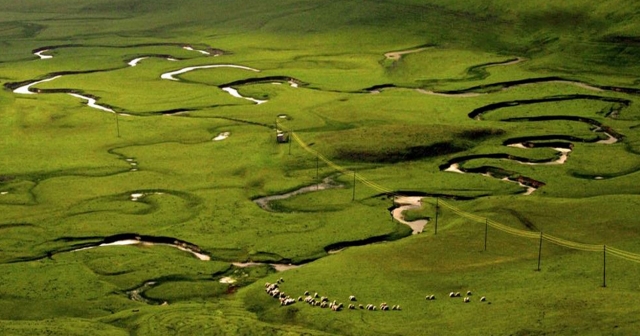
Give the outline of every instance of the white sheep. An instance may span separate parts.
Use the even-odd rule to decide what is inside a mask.
[[[466,303],[470,302],[470,298],[469,297],[465,297],[463,301]]]
[[[471,291],[467,291],[467,296],[471,296],[472,294],[472,292]]]
[[[355,309],[355,305],[351,304],[349,304],[348,309],[352,310]]]
[[[449,297],[455,297],[455,293],[454,292],[450,292]]]
[[[482,302],[486,301],[486,297],[484,296],[483,295],[480,299],[481,303]]]
[[[355,296],[354,295],[350,295],[349,298],[350,301],[357,301]]]

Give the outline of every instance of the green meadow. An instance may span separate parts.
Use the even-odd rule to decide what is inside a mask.
[[[637,333],[640,265],[640,107],[640,5],[628,0],[541,2],[410,0],[335,1],[283,0],[212,1],[122,0],[0,1],[0,335],[628,335]],[[403,213],[404,220],[430,220],[419,235],[389,213],[400,196],[422,196],[421,203]],[[338,312],[303,302],[306,292],[344,304]],[[275,283],[296,302],[286,306],[265,293],[265,283]],[[289,142],[276,142],[277,131],[285,132]],[[262,197],[272,197],[267,210],[259,205]],[[397,308],[383,312],[381,302]]]

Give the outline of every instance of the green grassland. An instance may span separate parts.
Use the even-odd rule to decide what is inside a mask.
[[[542,2],[411,0],[335,1],[324,0],[198,1],[138,0],[0,1],[0,241],[0,333],[4,335],[238,335],[543,335],[627,335],[636,333],[639,265],[640,143],[640,30],[637,4],[629,0]],[[343,310],[334,312],[300,302],[284,307],[264,292],[264,283],[282,279],[281,289],[296,299],[307,290],[348,305],[350,294],[358,297],[356,304],[401,305],[400,311]],[[422,207],[405,212],[406,220],[431,219],[421,234],[411,235],[411,228],[391,219],[389,209],[397,195],[423,195]],[[97,246],[123,234],[184,242],[211,259],[204,261],[173,245]],[[449,162],[459,162],[461,169],[498,172],[504,176],[523,176],[545,184],[529,196],[523,186],[476,173],[461,174],[443,171]],[[271,202],[271,211],[263,209],[253,200],[295,191],[329,177],[339,188],[314,191]],[[545,145],[572,144],[565,164],[529,165],[496,156],[503,155],[536,162],[556,160],[561,154]],[[227,67],[194,69],[165,80],[161,75],[188,67],[241,65],[258,71]],[[289,143],[276,143],[276,129],[296,133]],[[243,96],[267,101],[260,104],[233,96],[221,89],[230,85]],[[112,112],[94,108],[70,93],[84,94]],[[59,76],[31,87],[32,94],[15,93],[17,87]],[[505,146],[526,140],[542,146],[527,149]],[[473,291],[468,304],[448,293]],[[616,136],[616,143],[604,143],[606,132]],[[384,54],[406,51],[396,60]],[[54,57],[41,60],[36,51]],[[127,63],[142,57],[135,67]]]

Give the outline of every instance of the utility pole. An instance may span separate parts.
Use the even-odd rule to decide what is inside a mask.
[[[435,231],[434,235],[437,235],[438,224],[438,220],[439,204],[439,200],[437,196],[436,198],[436,202],[435,219]]]
[[[485,228],[484,245],[484,251],[488,250],[487,249],[487,244],[488,228],[488,219],[485,219]]]
[[[352,201],[356,200],[355,199],[355,195],[356,189],[355,191],[356,183],[356,171],[354,168],[353,177],[353,186]]]
[[[538,263],[537,271],[540,271],[541,257],[541,253],[543,237],[543,233],[541,231],[540,234],[539,250]]]
[[[118,113],[116,112],[114,112],[116,120],[117,134],[118,139],[120,137],[119,122]]]
[[[601,287],[606,287],[606,245],[603,245],[603,286]]]

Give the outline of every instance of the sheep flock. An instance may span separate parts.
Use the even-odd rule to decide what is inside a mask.
[[[327,308],[333,311],[340,311],[344,309],[344,304],[335,300],[331,300],[326,296],[322,296],[315,292],[312,295],[309,291],[305,291],[303,295],[299,296],[295,299],[280,289],[280,284],[285,281],[282,277],[274,283],[266,282],[264,287],[266,293],[274,298],[279,300],[281,306],[286,306],[294,304],[297,302],[303,302],[313,307]],[[389,306],[385,301],[378,305],[370,304],[365,305],[361,304],[350,303],[347,307],[349,310],[362,309],[360,310],[378,311],[376,310],[385,311],[394,310],[398,311],[402,310],[400,305],[393,305]],[[467,295],[463,298],[463,302],[467,303],[471,302],[471,297],[473,293],[467,290]],[[453,298],[461,297],[460,292],[450,292],[448,297]],[[434,294],[426,295],[425,299],[429,301],[437,299]],[[355,295],[350,295],[348,299],[350,302],[354,302],[358,301]],[[485,302],[487,297],[483,296],[478,301]]]
[[[319,295],[316,291],[313,295],[308,291],[304,291],[304,296],[299,296],[295,299],[280,289],[280,284],[285,281],[281,278],[275,283],[265,283],[265,292],[274,298],[279,300],[281,306],[286,306],[291,305],[297,302],[303,302],[314,307],[327,308],[333,311],[340,311],[344,309],[344,304],[335,300],[330,300],[328,297]],[[351,310],[360,309],[373,311],[382,310],[380,311],[397,310],[401,310],[400,305],[395,305],[389,306],[385,301],[378,306],[371,304],[364,305],[360,303],[357,307],[353,302],[346,307]],[[358,301],[355,295],[350,295],[348,299],[352,302]]]

